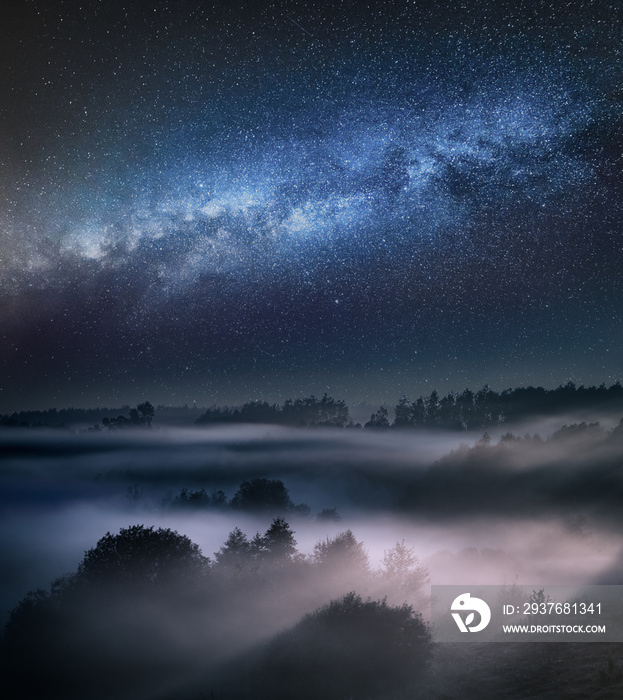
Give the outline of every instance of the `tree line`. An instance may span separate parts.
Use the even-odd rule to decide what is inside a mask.
[[[603,384],[598,387],[583,387],[570,382],[552,390],[529,386],[496,392],[487,386],[476,392],[466,389],[460,392],[450,392],[442,397],[436,389],[427,396],[422,395],[412,402],[404,394],[395,406],[393,422],[386,406],[381,406],[362,427],[369,429],[441,428],[452,430],[476,429],[542,415],[553,415],[580,409],[617,409],[623,406],[623,386],[618,382],[608,388]],[[320,400],[314,396],[286,401],[282,406],[259,401],[249,402],[240,407],[211,407],[195,422],[199,425],[222,423],[267,423],[291,426],[348,427],[362,428],[359,423],[353,424],[349,416],[349,409],[344,400],[337,400],[326,394]]]
[[[58,410],[54,408],[43,411],[29,411],[0,415],[0,427],[17,428],[65,428],[71,425],[92,423],[90,430],[100,430],[104,427],[109,429],[139,427],[151,427],[157,409],[148,400],[133,407],[125,405],[118,409],[101,408],[87,409],[70,408]]]
[[[400,428],[422,427],[461,430],[474,429],[511,422],[531,417],[553,415],[580,409],[617,409],[623,405],[623,388],[619,382],[608,388],[604,385],[597,387],[583,387],[570,382],[552,390],[531,386],[523,388],[508,389],[498,393],[487,386],[475,393],[469,389],[457,393],[451,392],[442,397],[435,389],[428,397],[421,396],[412,403],[404,395],[395,407],[395,419],[391,427]],[[372,417],[365,427],[374,428],[390,427],[387,416],[382,409]]]
[[[195,421],[197,425],[204,425],[214,423],[265,423],[296,427],[336,427],[343,428],[349,424],[349,410],[344,400],[337,400],[325,393],[320,400],[314,396],[286,400],[283,405],[271,404],[265,401],[253,401],[246,403],[240,407],[211,407]]]
[[[380,406],[363,425],[352,422],[346,400],[334,398],[326,393],[320,399],[313,395],[287,400],[282,404],[256,400],[237,406],[213,406],[204,410],[194,423],[200,426],[215,424],[272,424],[293,427],[320,427],[377,429],[398,428],[440,428],[452,430],[476,429],[531,417],[553,415],[581,409],[617,410],[623,407],[623,386],[618,382],[609,387],[605,385],[585,387],[569,382],[554,389],[530,386],[508,389],[498,392],[486,385],[477,392],[467,388],[459,392],[452,391],[443,396],[436,390],[411,402],[404,394],[393,408],[394,416],[393,421],[388,406]],[[13,413],[0,416],[0,427],[64,427],[72,424],[89,422],[105,413],[90,430],[151,426],[157,411],[148,400],[133,408],[126,406],[121,409],[127,411],[127,416],[113,409],[70,409]],[[184,425],[184,414],[196,415],[197,408],[180,407],[176,409],[158,406],[158,416],[175,415],[175,424]]]

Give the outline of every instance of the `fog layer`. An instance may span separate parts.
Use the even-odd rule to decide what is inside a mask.
[[[173,509],[170,500],[182,489],[222,490],[230,500],[243,480],[260,477],[283,480],[294,504],[308,504],[310,515],[279,513],[291,520],[301,552],[309,554],[317,540],[349,527],[364,541],[373,562],[379,562],[384,550],[405,538],[444,580],[486,572],[495,584],[505,577],[520,576],[524,582],[566,582],[568,577],[615,581],[619,564],[617,531],[623,486],[621,467],[623,441],[620,427],[608,430],[582,424],[537,438],[509,436],[490,442],[477,435],[436,432],[301,430],[264,426],[243,426],[190,430],[160,430],[97,434],[42,431],[6,431],[0,435],[4,455],[0,467],[2,529],[0,540],[3,568],[0,591],[3,615],[29,589],[49,584],[50,579],[74,568],[83,552],[106,533],[136,522],[171,527],[191,537],[211,557],[236,525],[251,534],[266,527],[275,513],[250,513],[229,508]],[[456,573],[449,562],[459,551],[470,548],[503,551],[479,563],[463,559]],[[323,509],[337,509],[342,522],[318,521],[314,516]]]

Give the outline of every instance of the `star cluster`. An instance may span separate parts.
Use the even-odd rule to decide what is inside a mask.
[[[615,381],[621,377],[622,186],[620,7],[611,2],[448,2],[443,8],[427,2],[351,3],[151,3],[25,3],[8,18],[4,45],[0,230],[2,357],[6,370],[0,400],[5,410],[35,406],[106,403],[146,396],[159,403],[226,402],[328,391],[352,400],[394,400],[402,393],[483,385]]]

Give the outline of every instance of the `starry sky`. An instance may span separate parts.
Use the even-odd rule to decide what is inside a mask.
[[[0,67],[0,411],[70,406],[118,405],[147,399],[155,403],[209,405],[330,393],[351,402],[395,402],[403,394],[509,386],[612,383],[623,378],[623,41],[623,6],[613,0],[530,0],[338,2],[283,0],[264,2],[10,0],[3,12]]]

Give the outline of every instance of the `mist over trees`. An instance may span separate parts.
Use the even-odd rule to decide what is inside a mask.
[[[419,590],[397,592],[396,558],[415,576],[422,586],[426,570],[398,544],[381,569],[372,571],[362,543],[349,530],[319,543],[310,557],[299,553],[292,528],[283,517],[275,517],[266,531],[250,537],[236,527],[211,561],[185,536],[168,529],[134,525],[105,535],[84,556],[76,571],[54,581],[49,589],[29,593],[11,612],[1,643],[3,684],[9,698],[120,698],[144,696],[170,686],[173,690],[158,697],[194,698],[198,692],[233,692],[237,698],[302,697],[345,698],[364,689],[368,698],[382,698],[389,691],[405,690],[423,671],[431,649],[428,628],[408,602]],[[388,594],[403,596],[395,607],[386,602]]]
[[[494,443],[486,432],[473,446],[465,444],[443,456],[426,469],[414,474],[403,483],[394,505],[398,509],[421,514],[426,513],[435,518],[481,516],[504,513],[509,517],[557,515],[575,519],[581,511],[599,519],[618,519],[620,514],[621,472],[620,466],[623,447],[623,418],[617,426],[606,430],[598,423],[582,422],[563,426],[545,439],[538,434],[516,435],[509,431]]]
[[[123,697],[143,674],[150,673],[162,680],[174,672],[183,660],[169,643],[166,616],[174,617],[181,625],[190,623],[189,610],[203,597],[209,574],[209,561],[188,538],[170,530],[137,525],[123,529],[116,535],[106,534],[95,547],[87,551],[76,572],[54,580],[49,592],[42,590],[31,593],[11,612],[2,640],[2,667],[4,683],[10,697]]]
[[[224,431],[235,459],[248,452],[244,462],[230,461],[224,480],[219,442],[210,454],[219,456],[211,473],[203,442],[192,447],[199,469],[183,472],[184,460],[172,462],[179,445],[175,434],[174,449],[163,456],[166,472],[155,471],[161,488],[188,483],[165,507],[183,509],[179,515],[157,507],[163,490],[148,491],[150,483],[130,461],[120,483],[141,483],[129,489],[145,517],[163,517],[206,528],[227,524],[205,555],[190,539],[170,529],[136,524],[107,534],[85,553],[76,570],[55,580],[49,589],[31,592],[13,609],[0,645],[5,698],[195,700],[202,698],[281,700],[308,698],[391,700],[419,697],[452,700],[483,697],[475,675],[473,688],[462,682],[481,657],[432,648],[417,610],[424,610],[429,571],[499,572],[517,564],[513,551],[468,547],[454,553],[444,550],[422,562],[418,555],[425,536],[413,548],[391,532],[392,547],[373,562],[336,482],[328,479],[327,504],[343,506],[347,522],[341,526],[336,508],[329,507],[305,521],[282,480],[247,475],[259,473],[258,453],[266,475],[283,474],[265,439],[254,453],[261,430]],[[538,523],[538,517],[556,521],[555,549],[572,539],[584,557],[603,534],[599,518],[612,518],[612,538],[620,524],[621,465],[623,422],[611,429],[592,421],[564,425],[548,437],[512,433],[458,447],[462,438],[453,439],[454,450],[430,462],[413,461],[415,440],[406,440],[408,455],[395,469],[380,457],[365,464],[373,440],[370,435],[354,461],[349,482],[360,514],[372,523],[374,514],[390,515],[400,527],[441,520],[467,532],[471,522]],[[500,650],[486,657],[489,697],[508,697],[510,666],[523,678],[539,667],[546,688],[552,673],[573,674],[559,649],[552,664]],[[619,660],[607,665],[607,650],[592,659],[604,672],[594,672],[586,697],[616,697],[621,689]],[[344,451],[312,452],[307,462],[296,463],[297,490],[317,479],[318,465],[342,465]],[[358,443],[357,433],[323,434],[296,434],[307,459],[310,445]],[[65,459],[71,440],[54,435],[50,445],[54,463]],[[153,467],[154,453],[162,454],[164,441],[158,440],[137,464]],[[288,431],[284,459],[290,476],[294,442]],[[617,558],[603,583],[619,582],[622,569]],[[297,542],[311,533],[317,541],[302,552]],[[152,444],[150,432],[137,433],[137,445]],[[10,477],[29,463],[29,455],[12,465]],[[129,441],[124,433],[118,441],[125,456]],[[93,452],[73,468],[85,470]],[[113,440],[94,441],[109,451]],[[385,435],[377,442],[387,450]]]
[[[455,442],[457,447],[427,464],[416,461],[407,452],[400,463],[405,468],[388,470],[383,451],[367,464],[365,449],[356,460],[354,481],[346,491],[339,483],[326,494],[326,502],[316,505],[315,517],[308,520],[318,523],[338,523],[344,507],[351,512],[379,513],[388,510],[420,516],[424,514],[436,521],[469,517],[478,512],[521,518],[528,507],[533,515],[562,514],[580,509],[586,514],[601,520],[613,517],[620,508],[621,473],[618,469],[623,448],[623,423],[605,429],[597,422],[580,422],[563,425],[548,436],[542,437],[538,434],[517,434],[509,430],[493,441],[487,432],[472,444]],[[180,511],[279,516],[306,519],[312,514],[307,504],[294,502],[284,481],[263,476],[246,479],[227,493],[220,488],[186,487],[161,499],[142,496],[141,507],[145,509],[155,508],[165,513]],[[312,460],[299,470],[299,477],[312,484],[317,477],[317,467]],[[278,471],[274,457],[268,457],[265,469]],[[207,474],[198,473],[193,483],[206,483]],[[324,459],[329,465],[334,457],[331,452]],[[333,505],[340,502],[340,513]],[[284,463],[289,467],[290,459],[288,455]]]

